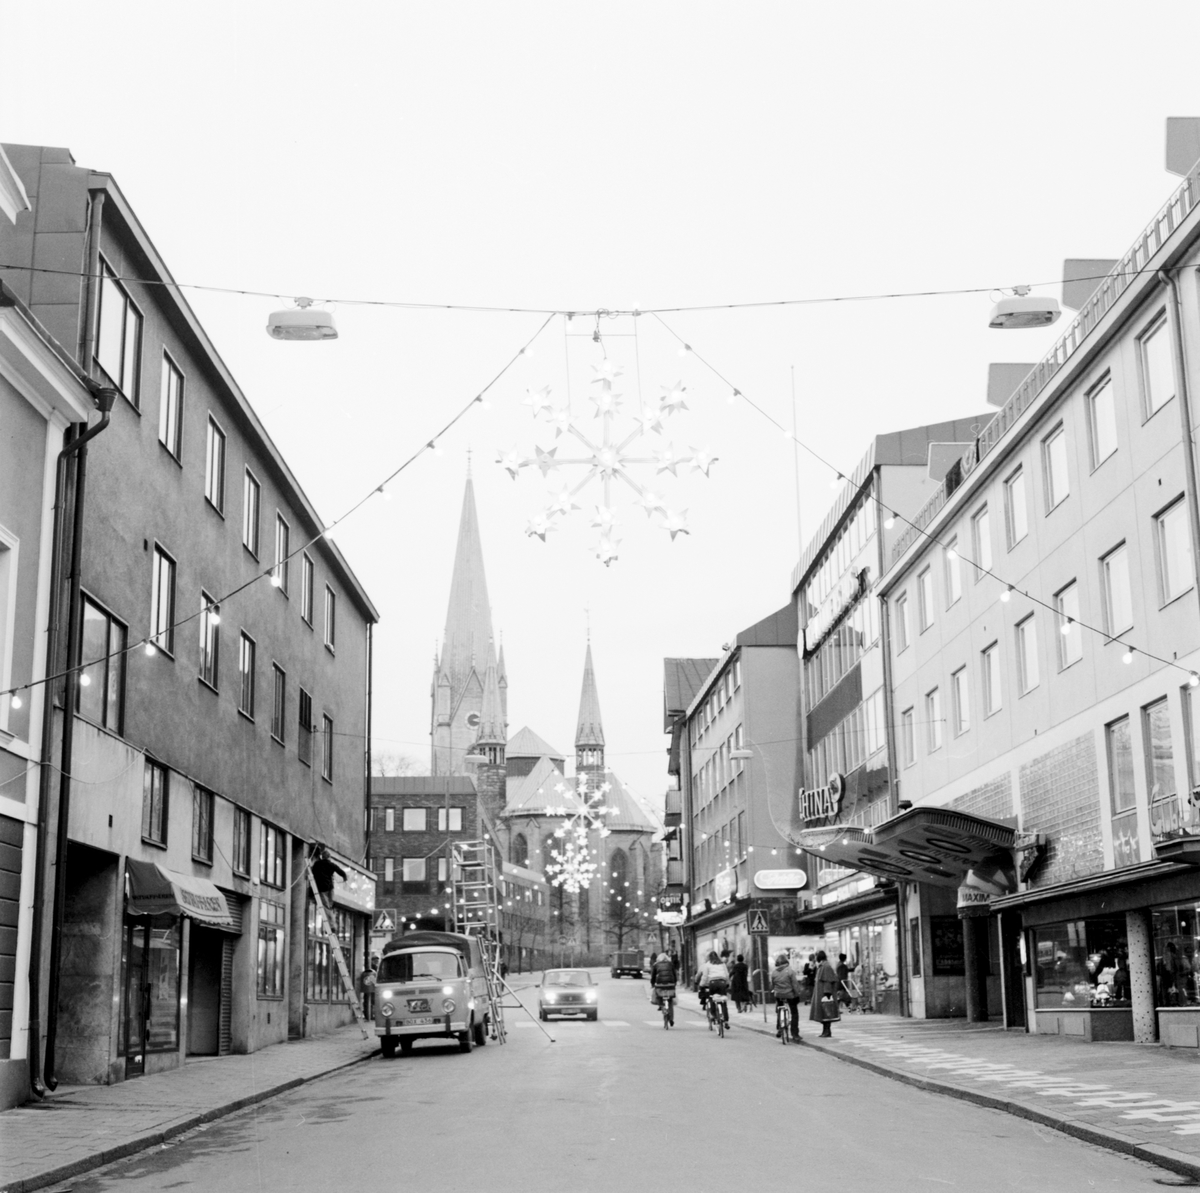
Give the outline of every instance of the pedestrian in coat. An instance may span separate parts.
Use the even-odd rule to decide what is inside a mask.
[[[749,970],[742,954],[738,954],[734,963],[730,968],[731,994],[739,1013],[743,1012],[753,1001],[749,983]]]
[[[838,996],[839,983],[835,969],[828,961],[826,953],[822,950],[816,953],[816,970],[812,1000],[811,999],[809,1020],[822,1023],[821,1037],[826,1038],[831,1036],[830,1024],[840,1019]]]

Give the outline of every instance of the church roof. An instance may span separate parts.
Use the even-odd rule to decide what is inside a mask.
[[[440,664],[449,675],[453,693],[456,698],[473,668],[481,675],[488,662],[492,633],[490,609],[472,479],[468,476],[465,486]]]
[[[601,719],[599,700],[595,679],[590,642],[587,647],[576,735],[576,747],[591,746],[604,747],[605,741]]]
[[[661,827],[657,820],[625,786],[616,774],[610,771],[605,773],[604,780],[611,786],[604,799],[608,805],[617,807],[618,811],[605,817],[604,824],[610,831],[642,831],[654,833]]]
[[[554,765],[549,756],[541,756],[528,775],[509,779],[506,789],[505,816],[526,815],[547,815],[547,808],[565,807],[571,812],[577,811],[581,805],[575,791],[575,781],[564,776]]]
[[[526,726],[521,728],[508,742],[506,752],[508,758],[546,757],[560,761],[565,761],[565,756]]]

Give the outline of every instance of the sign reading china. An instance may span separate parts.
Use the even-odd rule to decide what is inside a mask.
[[[799,793],[800,817],[807,824],[834,819],[839,814],[844,794],[844,777],[840,774],[833,774],[825,786],[811,790],[801,789]]]

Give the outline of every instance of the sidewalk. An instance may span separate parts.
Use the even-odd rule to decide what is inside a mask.
[[[1200,1052],[1126,1043],[1087,1043],[1058,1037],[1005,1031],[996,1024],[974,1024],[961,1020],[927,1020],[851,1014],[833,1025],[833,1038],[824,1041],[802,1005],[800,1031],[805,1046],[905,1083],[1030,1119],[1098,1145],[1134,1156],[1200,1180]],[[730,1009],[734,1033],[748,1030],[774,1038],[774,1008],[769,1004],[764,1025],[761,1006],[741,1015]],[[685,990],[680,997],[680,1009],[699,1012],[699,997]]]
[[[269,1046],[254,1053],[216,1058],[194,1058],[178,1069],[109,1086],[61,1086],[42,1103],[33,1102],[0,1114],[0,1193],[24,1193],[53,1184],[163,1142],[184,1132],[322,1076],[368,1059],[379,1051],[374,1038],[365,1042],[358,1027],[351,1025],[324,1036]]]

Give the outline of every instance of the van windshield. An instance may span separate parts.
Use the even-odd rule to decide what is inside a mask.
[[[415,951],[393,953],[385,956],[381,959],[377,983],[400,983],[425,980],[444,980],[458,977],[461,973],[461,956],[454,952],[432,952]]]

